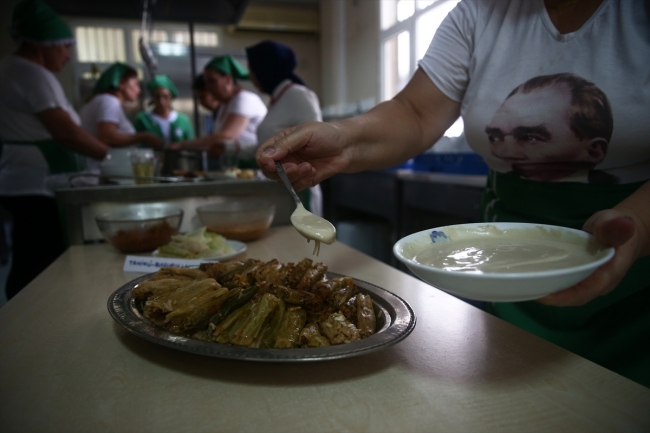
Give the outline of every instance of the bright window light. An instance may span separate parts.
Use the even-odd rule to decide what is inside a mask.
[[[431,42],[436,31],[446,16],[456,5],[461,0],[453,0],[442,3],[438,6],[424,13],[417,19],[416,28],[416,46],[417,58],[418,60],[423,58]]]
[[[118,28],[100,27],[80,26],[75,28],[76,49],[78,61],[82,63],[89,63],[93,62],[108,63],[119,61],[123,62],[126,61],[125,44],[125,38],[123,29]]]
[[[464,123],[461,117],[460,116],[444,134],[444,136],[452,138],[458,137],[462,135],[464,130]]]

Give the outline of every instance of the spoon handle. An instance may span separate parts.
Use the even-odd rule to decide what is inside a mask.
[[[290,182],[287,177],[285,172],[280,162],[276,161],[276,170],[280,178],[285,186],[289,191],[293,197],[297,206],[302,204],[300,199],[294,190]]]

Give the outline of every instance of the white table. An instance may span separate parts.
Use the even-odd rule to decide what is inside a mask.
[[[457,431],[650,432],[650,390],[506,323],[340,243],[322,247],[320,258],[332,271],[365,280],[398,294],[412,306],[418,318],[414,332],[401,343],[371,354],[342,360],[300,364],[280,364],[221,360],[173,350],[139,339],[114,323],[107,311],[106,302],[111,292],[138,275],[121,272],[124,257],[107,245],[74,246],[0,310],[0,432],[192,432],[277,431],[281,432],[366,431],[376,432]],[[296,261],[310,255],[313,244],[308,244],[290,227],[272,228],[263,239],[249,244],[246,256],[265,260]]]

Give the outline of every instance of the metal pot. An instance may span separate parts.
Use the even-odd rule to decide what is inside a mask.
[[[172,176],[180,173],[187,174],[199,171],[207,171],[207,156],[205,151],[193,150],[165,150],[163,157],[163,162],[161,174],[164,176]]]

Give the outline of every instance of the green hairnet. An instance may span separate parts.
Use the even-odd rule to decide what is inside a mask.
[[[225,55],[223,56],[219,56],[212,59],[210,61],[206,66],[206,68],[211,68],[231,76],[236,79],[247,79],[249,75],[248,71],[231,55]]]
[[[19,42],[26,42],[44,45],[53,45],[74,43],[74,38],[70,29],[63,19],[49,6],[41,0],[24,0],[17,4],[13,13],[11,34]]]
[[[95,85],[93,92],[95,94],[108,91],[119,87],[120,80],[126,71],[133,68],[123,63],[116,62],[103,72],[98,80]]]
[[[172,80],[168,76],[164,75],[157,75],[147,84],[147,88],[152,95],[156,88],[165,88],[169,90],[171,94],[172,98],[176,98],[178,96],[178,92]]]

